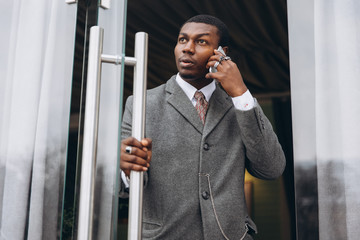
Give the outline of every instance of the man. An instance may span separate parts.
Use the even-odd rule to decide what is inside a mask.
[[[122,132],[121,157],[120,166],[122,170],[122,191],[124,189],[131,171],[143,171],[147,174],[144,190],[143,239],[252,239],[251,235],[256,231],[256,227],[248,216],[244,196],[244,176],[246,167],[251,174],[262,179],[272,179],[280,176],[285,166],[285,158],[271,125],[254,98],[250,94],[236,65],[231,59],[215,49],[222,45],[225,55],[228,51],[228,41],[229,37],[227,27],[219,19],[206,15],[198,15],[188,20],[181,28],[174,51],[178,74],[172,77],[164,84],[147,92],[145,140],[139,141],[131,137],[132,96],[128,99],[123,119]],[[217,72],[209,72],[209,67],[217,67]],[[204,96],[196,92],[202,92]]]

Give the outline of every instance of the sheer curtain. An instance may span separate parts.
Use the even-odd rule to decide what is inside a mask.
[[[358,184],[360,173],[360,62],[360,2],[356,0],[320,0],[315,2],[315,42],[316,76],[316,102],[317,114],[316,118],[317,138],[318,183],[319,195],[319,233],[322,239],[348,239],[358,239],[360,232],[360,188]]]
[[[302,1],[288,0],[289,37],[292,105],[293,117],[294,155],[298,232],[299,239],[358,239],[360,232],[360,188],[358,183],[360,172],[360,77],[360,0],[306,0]],[[312,230],[311,224],[318,225],[317,232]],[[308,190],[315,186],[315,191]],[[310,236],[307,232],[316,233]]]
[[[51,0],[14,0],[12,1],[1,1],[0,6],[1,11],[0,18],[2,24],[0,43],[1,60],[0,73],[0,215],[0,239],[56,239],[60,230],[64,169],[66,158],[72,72],[76,18],[76,5],[67,5],[65,1]]]

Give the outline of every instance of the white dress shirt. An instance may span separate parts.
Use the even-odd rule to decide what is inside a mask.
[[[180,77],[179,72],[176,77],[176,80],[178,84],[192,102],[192,103],[195,107],[196,103],[196,99],[194,97],[195,92],[197,91],[201,91],[204,95],[207,102],[209,102],[210,99],[212,95],[216,88],[216,80],[214,80],[209,84],[201,89],[198,90]],[[232,98],[233,103],[236,109],[240,110],[245,111],[252,109],[254,106],[255,101],[251,94],[249,90],[247,90],[243,95]]]

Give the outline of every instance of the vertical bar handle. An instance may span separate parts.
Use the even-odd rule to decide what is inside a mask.
[[[144,139],[145,125],[145,110],[146,94],[147,72],[148,48],[148,34],[143,32],[138,32],[135,36],[135,52],[136,64],[134,68],[134,87],[133,94],[134,94],[132,126],[132,136],[139,140]],[[128,240],[140,240],[142,235],[142,218],[143,184],[143,172],[131,171],[130,176],[129,214],[128,235]]]
[[[77,239],[92,239],[93,214],[94,202],[95,172],[96,170],[96,154],[97,150],[98,128],[99,113],[100,91],[101,60],[101,56],[103,45],[103,29],[97,26],[93,26],[90,30],[89,54],[87,74],[86,102],[85,109],[84,135],[82,156],[81,173],[80,196]]]

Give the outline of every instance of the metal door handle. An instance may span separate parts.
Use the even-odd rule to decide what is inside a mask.
[[[102,62],[107,63],[119,64],[123,63],[126,65],[134,66],[134,94],[132,135],[140,141],[144,136],[145,119],[146,81],[147,81],[148,37],[147,33],[140,32],[135,35],[135,57],[125,57],[102,54],[104,29],[94,25],[90,30],[89,54],[88,65],[85,112],[84,135],[81,169],[80,196],[77,239],[92,239],[93,225],[94,197],[96,162],[96,156],[98,133],[99,110],[101,79],[101,66]],[[142,211],[143,173],[131,171],[130,195],[129,210],[129,239],[141,239],[142,225]]]

